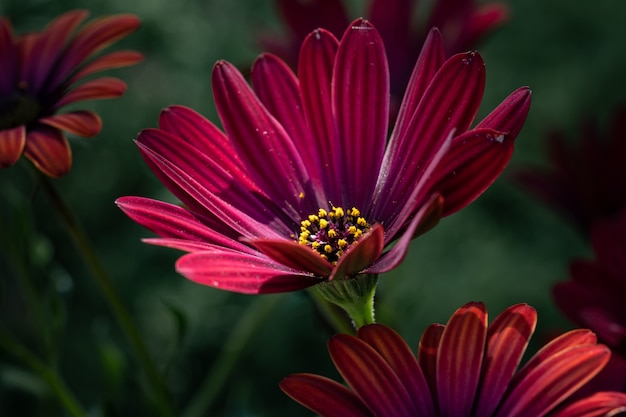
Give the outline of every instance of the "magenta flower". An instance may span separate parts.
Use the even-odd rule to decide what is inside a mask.
[[[558,283],[552,291],[557,304],[567,317],[577,324],[591,329],[597,333],[600,340],[612,348],[614,352],[626,359],[626,305],[623,298],[626,293],[626,210],[613,220],[605,219],[596,221],[591,230],[591,240],[596,257],[594,261],[579,260],[570,264],[570,281]]]
[[[78,31],[78,27],[89,14],[82,9],[66,13],[55,19],[41,32],[14,37],[9,20],[0,17],[0,61],[2,65],[0,72],[0,169],[16,163],[23,153],[41,171],[51,177],[61,177],[70,170],[72,163],[71,149],[64,132],[83,137],[92,137],[101,131],[101,118],[93,111],[75,110],[67,113],[57,114],[61,107],[84,100],[120,97],[127,87],[121,80],[109,77],[97,78],[81,83],[85,77],[104,70],[131,65],[140,61],[143,57],[135,51],[118,51],[89,60],[94,54],[136,30],[139,26],[139,20],[133,15],[112,16],[93,20]]]
[[[253,91],[232,64],[219,61],[213,71],[213,93],[225,133],[192,110],[177,105],[163,111],[158,128],[141,131],[137,143],[146,163],[185,207],[140,197],[122,197],[117,202],[127,215],[160,236],[146,242],[188,251],[175,266],[182,275],[200,283],[240,293],[267,293],[297,290],[322,282],[388,271],[398,265],[407,252],[409,242],[440,219],[468,205],[494,181],[510,158],[515,140],[529,110],[530,92],[526,87],[515,91],[487,117],[470,130],[482,96],[485,79],[484,63],[478,53],[458,54],[445,61],[441,38],[436,30],[431,33],[416,66],[393,132],[388,140],[389,77],[382,39],[368,21],[357,20],[348,28],[340,42],[327,30],[315,30],[303,43],[297,77],[279,57],[263,54],[252,67]]]
[[[535,328],[537,320],[535,309],[524,304],[509,307],[488,326],[486,309],[482,303],[469,303],[456,311],[445,326],[435,324],[428,327],[422,336],[416,356],[397,332],[383,325],[375,324],[361,327],[356,336],[341,334],[329,340],[329,351],[336,368],[347,383],[347,387],[326,377],[310,374],[290,375],[280,383],[281,389],[296,401],[323,417],[441,417],[445,416],[508,417],[579,417],[606,416],[626,410],[626,393],[603,392],[575,401],[568,401],[569,397],[601,370],[610,358],[610,350],[605,346],[596,344],[595,334],[587,330],[577,330],[566,333],[546,345],[517,370]]]
[[[587,236],[595,220],[615,216],[626,208],[626,141],[623,134],[626,129],[626,108],[620,108],[614,112],[610,131],[605,135],[601,134],[596,124],[588,123],[582,131],[580,140],[573,146],[567,146],[568,139],[556,131],[550,135],[548,143],[549,168],[527,168],[517,174],[516,181],[573,224]]]
[[[442,33],[446,52],[448,56],[473,49],[481,38],[508,19],[508,7],[503,3],[476,4],[475,0],[435,0],[429,15],[419,26],[415,25],[415,10],[420,2],[415,0],[371,0],[367,13],[363,14],[378,29],[387,51],[391,78],[392,107],[400,103],[410,77],[413,65],[417,58],[431,28],[436,26]],[[345,28],[350,23],[344,0],[276,0],[281,17],[290,31],[288,35],[266,37],[261,41],[264,48],[278,55],[295,69],[298,59],[299,47],[310,32],[318,28],[325,28],[337,37],[341,36]]]

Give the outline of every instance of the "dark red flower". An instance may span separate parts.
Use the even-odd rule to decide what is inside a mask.
[[[626,210],[621,215],[612,220],[604,219],[596,221],[591,230],[591,240],[596,257],[595,261],[580,260],[573,262],[570,267],[571,280],[559,283],[553,288],[553,295],[558,306],[574,323],[591,329],[597,333],[600,340],[626,359],[626,305],[624,298],[626,291]]]
[[[527,168],[516,175],[516,181],[572,223],[587,236],[595,220],[615,216],[626,208],[626,141],[623,134],[626,129],[626,108],[621,108],[614,113],[609,135],[602,135],[596,124],[589,122],[582,131],[582,136],[577,144],[571,145],[561,133],[555,132],[548,139],[548,153],[550,164],[549,168]]]
[[[267,293],[301,289],[323,281],[385,272],[400,264],[412,239],[436,223],[440,216],[454,213],[474,200],[495,180],[510,158],[516,137],[531,105],[528,88],[518,89],[471,130],[482,96],[485,79],[484,63],[478,53],[458,54],[445,61],[441,36],[433,30],[418,61],[393,130],[388,140],[389,75],[382,41],[370,22],[359,20],[350,25],[340,42],[329,31],[317,30],[308,36],[301,49],[298,78],[282,60],[270,54],[261,55],[252,68],[252,90],[234,65],[219,61],[213,71],[214,97],[225,133],[189,108],[173,106],[161,113],[158,129],[145,129],[136,140],[144,159],[161,181],[182,201],[186,208],[141,197],[122,197],[117,202],[127,215],[162,237],[146,241],[191,252],[177,261],[177,270],[187,278],[208,285],[242,293]]]
[[[537,321],[535,309],[525,304],[512,306],[502,313],[488,326],[486,309],[482,303],[469,303],[456,311],[445,326],[435,324],[428,327],[422,336],[416,356],[399,334],[388,327],[378,324],[361,327],[355,336],[340,334],[329,340],[329,351],[334,364],[348,386],[318,375],[298,374],[289,376],[280,383],[281,389],[296,401],[323,417],[428,417],[459,416],[482,417],[578,417],[607,416],[626,409],[626,393],[602,392],[577,401],[568,401],[569,397],[601,370],[610,358],[610,350],[605,346],[596,344],[595,334],[587,330],[577,330],[566,333],[546,345],[518,369]]]
[[[8,18],[0,18],[0,111],[0,168],[11,166],[24,154],[39,170],[51,177],[61,177],[70,170],[72,162],[71,148],[63,132],[83,137],[92,137],[101,131],[101,118],[92,111],[77,110],[59,114],[59,109],[69,104],[85,100],[119,97],[125,90],[126,86],[121,80],[109,77],[97,78],[81,83],[85,77],[104,70],[131,65],[140,61],[143,57],[135,51],[118,51],[90,59],[96,53],[136,30],[140,21],[133,15],[111,16],[93,20],[78,30],[79,25],[88,17],[88,11],[76,10],[59,16],[41,32],[15,36]]]
[[[476,4],[475,0],[434,0],[427,19],[421,19],[421,24],[415,25],[415,10],[419,2],[414,0],[372,0],[365,16],[378,30],[383,40],[388,56],[391,79],[392,106],[400,103],[410,77],[413,65],[431,28],[436,26],[442,33],[447,55],[468,51],[476,46],[478,40],[508,19],[508,7],[502,3]],[[277,36],[265,37],[262,41],[264,48],[278,55],[294,68],[296,67],[300,45],[309,33],[318,28],[325,28],[339,38],[351,20],[344,1],[340,0],[276,0],[277,6],[282,17],[290,32],[289,36]]]

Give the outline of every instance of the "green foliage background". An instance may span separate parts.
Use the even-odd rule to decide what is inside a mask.
[[[137,321],[150,350],[165,371],[179,408],[187,407],[206,374],[228,363],[221,355],[225,346],[242,350],[221,384],[212,387],[216,400],[204,416],[278,416],[311,415],[277,389],[281,378],[293,372],[312,372],[337,377],[326,351],[326,340],[332,334],[305,293],[257,297],[230,294],[189,282],[173,271],[179,252],[140,243],[149,233],[124,216],[113,202],[122,195],[139,195],[174,201],[144,164],[132,140],[141,128],[156,126],[159,110],[174,103],[192,107],[217,123],[210,87],[210,72],[215,61],[225,58],[245,70],[259,52],[257,35],[283,30],[270,0],[189,0],[81,1],[8,0],[0,3],[0,14],[10,18],[17,32],[40,29],[56,15],[74,8],[87,8],[93,16],[132,12],[143,20],[142,28],[114,48],[131,48],[145,53],[145,61],[137,66],[108,72],[127,81],[128,91],[121,99],[80,104],[101,114],[105,126],[96,139],[71,139],[75,163],[69,175],[54,182],[82,223]],[[478,47],[487,65],[487,86],[481,112],[483,116],[516,87],[528,84],[533,90],[533,105],[510,166],[494,186],[468,208],[442,221],[438,227],[413,242],[409,256],[400,268],[381,277],[377,300],[378,321],[393,326],[415,347],[422,330],[431,322],[444,322],[456,308],[470,300],[484,300],[493,317],[509,305],[524,301],[538,308],[540,321],[533,348],[554,333],[572,327],[554,307],[549,294],[552,284],[567,277],[567,266],[572,258],[591,255],[588,245],[564,222],[509,181],[511,173],[528,163],[543,165],[546,131],[559,128],[575,138],[585,117],[606,121],[611,109],[626,98],[625,72],[626,10],[621,2],[604,0],[592,3],[580,0],[509,0],[511,20]],[[31,316],[16,283],[20,269],[32,277],[49,310],[45,326],[53,328],[60,372],[83,405],[95,416],[153,415],[145,400],[141,399],[145,386],[139,367],[71,240],[24,160],[16,166],[0,171],[0,321],[35,350],[40,350]],[[64,416],[45,386],[12,357],[0,351],[0,415]],[[253,328],[245,344],[228,344],[229,336],[242,334]],[[359,2],[352,1],[354,17],[363,9]]]

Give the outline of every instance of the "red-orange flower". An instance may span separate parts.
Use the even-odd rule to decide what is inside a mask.
[[[546,345],[517,370],[537,321],[535,309],[525,304],[514,305],[503,312],[488,327],[486,309],[482,303],[469,303],[456,311],[445,326],[435,324],[426,329],[421,339],[416,357],[402,338],[391,328],[377,324],[361,327],[356,336],[341,334],[329,340],[329,351],[337,369],[349,387],[327,378],[311,374],[298,374],[287,377],[280,384],[282,390],[295,400],[323,417],[441,417],[445,416],[496,417],[581,417],[604,416],[626,410],[626,393],[603,392],[575,401],[568,401],[569,397],[601,370],[610,358],[610,351],[606,346],[598,345],[594,334],[587,330],[577,330],[566,333]]]
[[[58,115],[59,109],[69,104],[85,100],[119,97],[126,89],[125,83],[118,79],[109,77],[97,78],[81,83],[85,77],[104,70],[135,64],[142,59],[141,54],[133,51],[116,51],[91,60],[93,55],[139,28],[139,20],[133,15],[118,15],[96,19],[78,29],[79,25],[88,17],[88,11],[76,10],[62,15],[54,20],[41,32],[15,36],[8,18],[0,18],[0,122],[0,168],[11,166],[24,154],[39,170],[51,177],[61,177],[70,170],[72,162],[71,149],[64,132],[83,137],[92,137],[101,131],[101,118],[92,111],[77,110]]]

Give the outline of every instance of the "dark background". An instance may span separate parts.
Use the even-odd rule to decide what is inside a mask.
[[[175,1],[153,0],[60,1],[11,0],[0,2],[0,14],[10,18],[17,33],[43,28],[54,16],[74,8],[86,8],[95,16],[117,13],[135,13],[143,22],[141,29],[112,48],[134,49],[146,54],[144,63],[105,73],[127,81],[128,91],[121,99],[81,103],[75,107],[96,110],[105,124],[100,136],[89,139],[70,138],[75,160],[70,174],[54,182],[82,223],[139,326],[154,358],[165,369],[179,409],[189,404],[199,384],[217,362],[229,336],[253,329],[245,343],[235,343],[231,348],[242,349],[224,382],[214,387],[217,398],[205,416],[289,416],[310,414],[279,391],[277,383],[287,374],[304,371],[336,376],[325,347],[331,333],[305,292],[276,296],[253,297],[228,293],[189,282],[173,270],[179,252],[139,242],[151,234],[124,216],[113,202],[122,195],[139,195],[174,201],[146,167],[132,140],[141,128],[155,127],[160,109],[176,103],[192,107],[218,124],[210,88],[210,70],[217,59],[225,59],[245,70],[259,52],[257,35],[283,31],[271,1],[187,0]],[[533,101],[527,123],[518,138],[516,151],[506,172],[481,198],[464,210],[442,221],[435,229],[414,241],[406,261],[397,269],[382,276],[377,297],[377,320],[395,328],[415,347],[422,330],[431,322],[445,322],[453,311],[469,300],[485,301],[492,318],[509,305],[523,301],[537,307],[540,321],[532,350],[556,332],[571,328],[550,299],[551,284],[567,278],[567,266],[572,258],[592,256],[587,243],[567,224],[509,180],[513,171],[529,164],[546,164],[544,149],[547,131],[557,128],[575,139],[585,118],[598,118],[604,127],[612,109],[626,98],[626,9],[617,1],[509,0],[511,20],[484,40],[478,48],[487,64],[487,84],[480,118],[517,87],[528,84],[533,90]],[[121,334],[80,255],[32,173],[25,159],[12,168],[0,170],[0,315],[2,323],[34,350],[38,349],[37,336],[16,281],[20,267],[26,271],[45,300],[48,326],[53,327],[61,374],[85,408],[95,416],[152,415],[141,394],[144,381],[126,340]],[[0,415],[63,416],[42,382],[12,357],[0,352]],[[363,2],[352,1],[353,16],[360,16]]]

